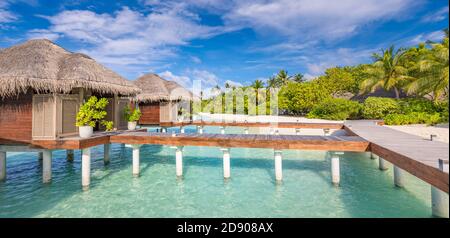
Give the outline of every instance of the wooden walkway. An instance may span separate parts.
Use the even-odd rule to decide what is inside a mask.
[[[226,122],[228,121],[220,122],[196,121],[191,122],[161,122],[160,125],[162,127],[170,127],[191,126],[189,125],[198,126],[214,126],[237,127],[263,127],[286,128],[293,128],[302,129],[306,128],[311,129],[343,129],[344,123],[308,123],[286,122],[275,122],[271,123],[251,122]]]
[[[347,121],[344,128],[350,135],[356,135],[370,142],[370,151],[400,168],[429,183],[447,193],[449,192],[449,175],[448,171],[440,171],[439,164],[438,160],[441,159],[448,162],[449,158],[449,144],[422,138],[418,136],[413,135],[402,132],[386,127],[377,125],[373,122],[363,121]]]
[[[359,137],[353,136],[312,136],[290,135],[257,135],[253,134],[249,135],[243,134],[180,134],[160,133],[132,132],[110,136],[110,143],[143,144],[156,144],[178,146],[209,146],[229,148],[233,147],[254,148],[292,149],[311,150],[346,151],[362,152],[367,151],[369,147],[369,143]]]

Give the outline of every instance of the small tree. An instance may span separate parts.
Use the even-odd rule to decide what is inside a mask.
[[[112,130],[113,126],[113,122],[109,121],[103,120],[107,114],[105,109],[109,102],[106,98],[97,99],[97,96],[91,96],[86,103],[83,104],[80,108],[76,118],[76,126],[80,127],[83,126],[88,126],[95,127],[98,122],[105,126],[107,131]]]
[[[124,110],[124,115],[125,119],[129,122],[135,122],[139,120],[142,114],[139,108],[137,108],[133,110],[127,105]]]

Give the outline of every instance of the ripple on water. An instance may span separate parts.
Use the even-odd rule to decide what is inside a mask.
[[[377,170],[377,160],[370,160],[366,153],[346,153],[341,162],[341,186],[337,187],[330,184],[330,162],[325,151],[283,151],[283,184],[275,184],[273,150],[235,148],[231,150],[231,180],[224,181],[222,171],[222,153],[219,148],[199,147],[184,147],[184,176],[181,180],[176,178],[175,171],[174,150],[166,146],[146,145],[141,148],[141,177],[133,178],[131,174],[131,152],[128,148],[122,151],[120,145],[112,144],[111,162],[106,168],[103,164],[103,146],[93,147],[91,188],[83,192],[81,188],[81,163],[79,150],[75,154],[75,161],[69,164],[65,159],[65,151],[54,151],[52,184],[42,185],[42,167],[34,153],[8,153],[7,172],[7,181],[0,184],[0,217],[430,217],[429,185],[409,175],[406,189],[398,189],[393,186],[391,169],[384,172]],[[195,128],[187,128],[188,133]]]

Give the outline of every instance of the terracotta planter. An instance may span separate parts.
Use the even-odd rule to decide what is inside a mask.
[[[82,126],[80,127],[79,128],[79,136],[82,138],[88,138],[92,136],[93,134],[93,127],[89,126]]]

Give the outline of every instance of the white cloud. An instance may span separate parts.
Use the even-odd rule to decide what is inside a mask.
[[[283,34],[298,39],[313,39],[318,37],[324,39],[332,39],[336,38],[347,37],[357,32],[359,28],[369,23],[376,21],[389,20],[398,18],[400,12],[410,9],[415,6],[417,1],[407,0],[367,0],[362,3],[358,0],[342,0],[338,1],[320,0],[286,0],[272,1],[254,0],[252,1],[236,1],[231,11],[226,13],[224,18],[228,24],[233,24],[242,25],[253,28],[261,32],[266,32],[271,33],[270,29],[275,30]]]
[[[216,86],[219,82],[219,78],[214,74],[208,71],[204,70],[201,70],[195,69],[193,70],[187,70],[188,74],[190,74],[192,78],[192,80],[200,80],[202,84],[202,88],[203,86],[208,87],[212,87]]]
[[[443,39],[444,37],[444,32],[442,31],[434,31],[432,32],[420,34],[415,36],[407,42],[407,45],[417,45],[417,44],[425,42],[429,40],[432,41],[439,41]]]
[[[148,14],[144,14],[125,7],[120,10],[111,14],[101,14],[87,10],[81,10],[63,11],[53,16],[40,16],[50,21],[51,25],[48,29],[35,29],[29,32],[29,36],[47,36],[53,39],[64,37],[84,43],[85,47],[81,51],[106,64],[115,68],[119,67],[125,70],[130,67],[134,70],[140,65],[139,71],[147,70],[149,65],[156,63],[166,63],[163,61],[177,56],[178,46],[187,45],[191,40],[209,38],[222,33],[224,28],[220,26],[210,26],[201,24],[198,17],[181,9],[174,8],[163,11],[155,10]]]
[[[449,13],[449,9],[448,6],[446,6],[436,11],[426,15],[422,17],[422,22],[437,22],[442,21],[448,18]]]
[[[194,63],[198,64],[202,63],[201,59],[195,56],[191,56],[190,58]]]
[[[166,71],[159,73],[158,75],[164,79],[176,82],[182,86],[186,88],[188,88],[192,86],[192,83],[190,78],[186,76],[183,76],[175,75],[171,72],[166,70]]]
[[[235,87],[240,87],[244,86],[240,83],[232,80],[226,80],[224,84],[224,85],[228,83],[230,86]]]
[[[51,32],[52,31],[40,29],[35,29],[37,30],[32,30],[27,33],[28,39],[47,39],[53,41],[57,40],[60,36],[59,34]]]

